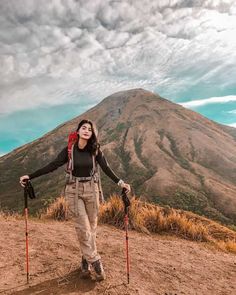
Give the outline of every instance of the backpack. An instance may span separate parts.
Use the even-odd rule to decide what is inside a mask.
[[[78,139],[77,132],[75,131],[71,133],[70,133],[68,137],[67,152],[68,150],[68,158],[67,169],[66,169],[68,173],[73,170],[72,167],[72,157],[71,157],[73,146],[77,141]]]
[[[77,131],[76,131],[69,133],[68,140],[67,148],[68,152],[68,161],[66,171],[67,175],[67,179],[72,179],[73,163],[73,148],[75,144],[76,144],[78,140]],[[100,169],[99,168],[96,161],[95,160],[95,156],[94,154],[92,155],[93,161],[93,169],[91,175],[96,182],[98,183],[99,193],[99,198],[101,203],[105,202],[104,201],[104,197],[102,188],[101,183]],[[98,153],[98,148],[96,151],[96,156]]]

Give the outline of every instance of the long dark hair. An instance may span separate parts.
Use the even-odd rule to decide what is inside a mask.
[[[94,124],[91,120],[85,119],[84,119],[79,122],[81,123],[79,123],[76,131],[78,132],[82,125],[86,123],[90,124],[92,131],[92,135],[88,141],[86,147],[85,147],[90,153],[95,155],[97,150],[100,146],[97,136],[98,136],[98,132],[95,123]],[[78,134],[78,138],[79,140],[79,136]]]

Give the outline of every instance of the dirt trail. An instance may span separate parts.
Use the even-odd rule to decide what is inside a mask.
[[[0,294],[16,294],[20,295],[35,294],[45,295],[52,294],[81,294],[92,295],[99,294],[114,295],[131,294],[150,295],[154,294],[163,295],[192,295],[214,295],[231,295],[236,294],[236,256],[206,247],[202,244],[170,237],[155,235],[149,236],[135,232],[129,232],[129,237],[131,264],[130,283],[127,287],[125,260],[125,232],[110,226],[98,226],[98,248],[102,258],[107,277],[105,281],[98,283],[92,280],[79,279],[79,272],[80,252],[72,222],[61,223],[57,222],[30,221],[29,225],[30,261],[30,286],[26,286],[24,220],[6,220],[0,219],[1,230],[0,241]]]

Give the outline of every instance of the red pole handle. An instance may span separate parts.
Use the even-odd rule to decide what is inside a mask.
[[[29,254],[28,239],[28,208],[25,208],[25,228],[26,244],[26,265],[27,281],[27,285],[29,282]]]
[[[129,285],[129,279],[130,267],[129,254],[128,239],[128,224],[129,220],[128,218],[128,214],[126,214],[124,219],[125,223],[126,237],[126,258],[127,274],[127,279]]]

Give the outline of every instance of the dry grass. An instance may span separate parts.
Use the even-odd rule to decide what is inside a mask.
[[[225,250],[229,252],[236,253],[236,244],[235,240],[227,240],[229,241],[224,242],[226,241],[216,241],[216,243],[217,247],[223,250]]]
[[[64,197],[60,196],[62,197],[58,197],[54,202],[50,204],[46,210],[46,212],[40,214],[40,218],[45,219],[53,219],[59,221],[64,221],[68,219],[68,205]]]
[[[14,212],[8,212],[0,211],[0,220],[19,220],[24,218],[25,217],[21,214]]]
[[[129,214],[129,222],[130,228],[142,232],[149,234],[152,233],[159,233],[172,234],[186,239],[209,243],[220,249],[236,253],[236,233],[233,231],[215,222],[203,217],[197,215],[193,213],[181,210],[177,210],[170,208],[163,208],[158,206],[143,202],[134,197],[131,201],[131,206]],[[101,206],[99,217],[99,222],[114,225],[120,228],[124,228],[124,211],[123,204],[119,196],[113,195],[108,202]]]

